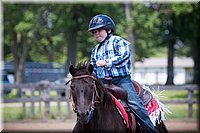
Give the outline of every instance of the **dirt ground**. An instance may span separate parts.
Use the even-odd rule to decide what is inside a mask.
[[[64,131],[70,132],[72,130],[75,123],[75,119],[68,119],[64,121],[55,121],[57,120],[51,121],[53,120],[45,121],[32,121],[14,122],[9,122],[3,123],[2,128],[3,128],[3,132],[6,131],[20,131],[24,130],[33,131]],[[166,120],[164,122],[169,132],[186,132],[190,133],[199,132],[199,124],[197,120]]]

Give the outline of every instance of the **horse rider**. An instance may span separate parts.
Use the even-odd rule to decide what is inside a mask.
[[[111,77],[112,79],[112,83],[126,90],[128,94],[127,103],[134,114],[139,123],[144,127],[145,127],[148,132],[153,133],[158,133],[158,131],[154,126],[150,119],[147,111],[138,95],[134,88],[133,84],[131,80],[131,54],[130,47],[131,43],[119,36],[113,34],[115,30],[115,24],[113,20],[107,15],[103,14],[99,14],[97,15],[96,15],[90,20],[89,25],[88,32],[91,32],[93,37],[98,43],[92,50],[90,62],[94,67],[94,72],[101,81],[105,83],[104,79],[107,77]]]

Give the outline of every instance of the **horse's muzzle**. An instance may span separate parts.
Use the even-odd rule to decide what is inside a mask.
[[[79,121],[83,124],[87,124],[88,123],[89,115],[89,111],[82,112],[78,111],[77,112],[77,117]]]

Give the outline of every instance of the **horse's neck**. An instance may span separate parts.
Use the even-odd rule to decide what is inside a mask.
[[[113,131],[120,129],[120,131],[126,131],[124,130],[123,130],[125,126],[124,125],[123,121],[119,120],[121,119],[121,117],[116,108],[113,101],[109,101],[107,104],[107,106],[103,104],[102,105],[100,104],[97,106],[96,107],[95,111],[93,115],[94,115],[93,119],[93,123],[92,123],[94,128],[97,129],[105,129],[109,131],[109,130],[113,130]],[[117,126],[117,129],[116,128]]]
[[[99,93],[100,103],[96,102],[95,107],[94,115],[94,119],[98,121],[99,120],[106,119],[107,115],[111,115],[113,112],[115,108],[114,101],[112,100],[112,96],[110,94],[107,90],[107,89],[103,87],[105,86],[99,83],[97,83],[97,89]]]
[[[91,125],[95,127],[93,128],[98,128],[102,126],[102,121],[106,119],[103,118],[106,116],[105,110],[103,106],[103,104],[98,104],[95,108],[93,115],[92,121]]]
[[[107,101],[103,101],[100,103],[96,103],[96,105],[94,113],[95,118],[99,119],[103,119],[104,116],[105,118],[107,114],[113,113],[113,109],[115,108],[114,103],[112,100],[108,100],[107,98],[103,99]]]

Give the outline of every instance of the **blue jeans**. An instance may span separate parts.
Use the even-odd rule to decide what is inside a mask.
[[[149,117],[148,113],[141,100],[137,94],[133,85],[131,79],[130,75],[127,76],[115,77],[112,78],[112,83],[126,90],[128,94],[128,100],[127,102],[132,111],[135,115],[135,116],[141,125],[143,125],[149,133],[159,133],[157,129],[154,126]]]

